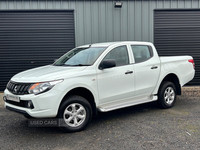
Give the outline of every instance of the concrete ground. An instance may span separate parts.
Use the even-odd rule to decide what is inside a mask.
[[[3,95],[5,94],[1,93],[0,94],[0,107],[3,106],[4,102],[3,99]]]
[[[135,106],[106,113],[100,113],[98,117],[94,118],[86,130],[75,133],[62,133],[59,129],[51,127],[29,127],[26,118],[19,114],[6,110],[3,106],[2,94],[1,93],[0,108],[0,150],[9,149],[39,149],[68,150],[135,150],[133,149],[142,150],[196,150],[200,150],[200,87],[184,87],[182,90],[182,96],[178,96],[175,106],[170,109],[160,109],[155,102]]]

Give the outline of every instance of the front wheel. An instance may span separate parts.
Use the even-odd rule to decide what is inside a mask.
[[[34,118],[28,115],[23,115],[24,117],[28,119],[31,119]]]
[[[92,117],[92,110],[89,102],[84,98],[83,97],[74,95],[69,97],[61,104],[58,114],[58,118],[61,120],[60,127],[64,132],[75,132],[80,131],[86,128],[90,121]]]
[[[158,93],[158,102],[159,106],[166,109],[166,108],[170,108],[174,106],[176,99],[176,90],[175,85],[171,82],[163,82],[161,85],[161,86]]]

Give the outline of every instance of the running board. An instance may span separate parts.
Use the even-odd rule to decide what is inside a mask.
[[[97,109],[101,112],[106,112],[118,109],[127,107],[136,105],[145,103],[155,101],[158,99],[157,95],[152,96],[150,97],[152,98],[143,100],[139,99],[141,100],[136,100],[131,102],[121,103],[114,105],[105,106],[103,107],[101,106]]]

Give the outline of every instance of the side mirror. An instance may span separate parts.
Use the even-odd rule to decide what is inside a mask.
[[[101,70],[108,68],[111,68],[116,66],[116,64],[115,60],[111,59],[106,59],[108,60],[104,60],[100,63],[99,68]]]

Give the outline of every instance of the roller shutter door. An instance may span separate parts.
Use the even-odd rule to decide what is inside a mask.
[[[200,85],[200,10],[155,10],[154,13],[154,43],[157,49],[160,56],[182,55],[192,55],[195,61],[195,69],[196,71],[195,78],[188,84],[193,85]]]
[[[12,76],[17,73],[24,70],[44,65],[52,64],[54,59],[56,59],[71,49],[75,47],[74,26],[74,14],[73,10],[66,11],[60,10],[47,10],[42,11],[0,11],[0,63],[1,67],[0,82],[0,91],[4,90],[7,83]]]

